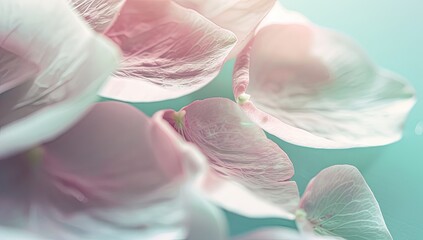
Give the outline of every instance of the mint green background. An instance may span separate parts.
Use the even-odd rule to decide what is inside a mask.
[[[344,0],[281,0],[288,8],[298,10],[315,22],[321,25],[336,29],[351,36],[366,50],[373,60],[382,66],[399,73],[408,78],[417,90],[419,100],[412,112],[406,124],[403,140],[394,144],[382,147],[345,150],[321,150],[298,147],[269,136],[285,150],[295,164],[296,174],[294,178],[302,192],[310,179],[322,169],[335,164],[351,164],[357,166],[363,174],[379,202],[387,224],[394,238],[398,240],[414,240],[423,239],[423,136],[415,134],[415,127],[420,121],[423,127],[423,106],[422,102],[423,86],[423,2],[416,0]],[[173,100],[149,104],[133,104],[150,115],[160,109],[170,108],[179,109],[195,100],[219,96],[233,99],[231,88],[231,78],[233,62],[229,62],[223,69],[220,75],[214,81],[204,88],[186,97]],[[293,222],[277,219],[249,219],[228,213],[231,233],[235,235],[262,226],[286,226],[295,227]]]

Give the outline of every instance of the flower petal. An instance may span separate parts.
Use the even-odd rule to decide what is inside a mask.
[[[338,33],[312,25],[294,14],[292,19],[286,17],[278,21],[270,18],[269,22],[274,24],[264,26],[238,57],[234,72],[234,95],[240,102],[242,107],[254,122],[270,133],[284,140],[298,145],[319,148],[343,148],[384,145],[397,141],[401,138],[404,120],[415,102],[414,89],[398,75],[376,67],[352,41]]]
[[[34,80],[38,73],[37,66],[14,54],[4,49],[0,48],[0,127],[4,124],[6,118],[13,110],[13,108],[26,93],[32,84]]]
[[[287,155],[277,145],[267,138],[263,131],[253,123],[247,117],[235,103],[227,99],[213,98],[195,102],[185,107],[178,114],[171,110],[158,113],[166,120],[188,141],[197,145],[208,158],[212,169],[205,182],[204,188],[211,199],[216,203],[232,211],[252,217],[277,216],[287,218],[294,218],[293,213],[297,206],[299,198],[296,184],[290,180],[294,173],[293,166]],[[255,207],[251,207],[253,202]]]
[[[67,0],[72,3],[75,8],[86,20],[96,32],[103,32],[107,30],[113,23],[119,13],[119,12],[124,4],[125,0]]]
[[[0,2],[0,36],[1,50],[15,55],[17,60],[10,59],[6,62],[1,62],[1,70],[11,63],[19,63],[12,71],[22,71],[21,79],[25,79],[25,86],[21,85],[19,89],[7,89],[15,93],[5,97],[3,91],[0,93],[2,100],[14,106],[8,106],[7,115],[1,117],[0,128],[0,157],[13,154],[56,136],[77,120],[87,107],[89,103],[95,101],[95,93],[102,82],[110,75],[119,60],[117,52],[110,42],[94,34],[79,18],[64,1],[46,0],[36,0],[32,1],[20,0],[6,0]],[[33,71],[26,69],[24,62],[29,63],[39,69],[39,74],[31,79]]]
[[[184,146],[174,140],[177,135],[173,137],[159,125],[152,121],[137,109],[126,104],[109,102],[97,104],[71,129],[51,142],[44,144],[35,156],[38,161],[34,161],[34,152],[19,155],[1,161],[0,192],[5,193],[0,202],[0,224],[25,228],[47,237],[65,239],[156,239],[182,239],[187,235],[189,210],[187,203],[186,185],[191,181],[189,169],[183,165],[187,162],[198,161],[190,158],[197,156],[192,147]]]
[[[120,46],[124,54],[124,59],[119,70],[116,74],[101,91],[101,96],[132,102],[144,102],[157,101],[175,98],[188,94],[204,86],[217,75],[227,55],[236,42],[236,37],[230,32],[221,28],[210,22],[195,11],[186,9],[168,0],[146,0],[142,1],[128,0],[123,7],[121,13],[113,26],[105,33]]]
[[[46,240],[48,239],[41,238],[29,233],[25,231],[22,231],[10,228],[6,228],[0,227],[0,236],[2,239],[13,240]]]
[[[223,212],[215,206],[210,203],[205,199],[197,192],[191,191],[189,199],[190,210],[191,214],[189,221],[189,225],[190,231],[188,236],[188,240],[226,240],[228,235],[227,223]]]
[[[392,239],[392,238],[386,226],[379,206],[371,190],[360,173],[355,167],[347,165],[337,165],[325,169],[318,174],[315,178],[311,180],[300,202],[300,209],[297,215],[297,224],[301,230],[306,231],[314,230],[317,233],[324,235],[331,235],[353,240],[357,239]]]
[[[228,57],[229,58],[235,57],[245,46],[253,35],[255,29],[261,21],[271,9],[276,0],[215,0],[211,1],[205,0],[173,0],[183,6],[195,10],[216,24],[225,29],[232,31],[237,36],[238,42]]]
[[[266,228],[260,229],[250,233],[245,234],[234,239],[232,240],[260,240],[258,239],[267,240],[339,240],[342,238],[339,238],[323,236],[307,235],[301,234],[297,232],[292,229],[284,228],[278,228],[275,227],[271,228]]]

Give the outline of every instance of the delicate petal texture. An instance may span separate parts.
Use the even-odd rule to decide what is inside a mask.
[[[299,214],[297,214],[297,224],[301,230],[313,230],[317,233],[324,235],[329,235],[338,236],[350,240],[375,239],[379,240],[392,239],[392,238],[386,226],[378,204],[371,190],[360,173],[355,167],[347,165],[337,165],[326,169],[320,172],[309,184],[301,200]]]
[[[263,228],[250,233],[245,234],[234,239],[232,240],[339,240],[343,238],[337,238],[333,237],[323,236],[307,235],[301,234],[291,229],[285,228]]]
[[[68,131],[56,139],[35,150],[0,161],[0,224],[27,229],[47,237],[64,240],[89,239],[101,240],[106,239],[122,240],[149,239],[181,239],[186,236],[188,218],[186,182],[193,173],[185,173],[191,169],[183,167],[185,163],[193,161],[193,148],[183,147],[172,136],[138,110],[122,103],[97,103],[84,118]]]
[[[72,11],[66,2],[53,0],[5,0],[0,2],[0,31],[1,71],[0,94],[2,102],[7,102],[8,106],[1,109],[0,126],[0,157],[12,154],[25,149],[55,136],[77,120],[90,102],[94,101],[95,93],[100,85],[111,73],[117,64],[119,54],[110,42],[94,34],[76,14]],[[39,72],[36,76],[32,66]]]
[[[296,184],[290,180],[294,173],[293,165],[286,154],[277,145],[267,138],[263,131],[256,125],[250,121],[237,104],[227,99],[219,98],[212,98],[207,100],[197,101],[185,107],[178,114],[171,110],[159,113],[188,141],[195,143],[208,158],[212,168],[204,187],[212,200],[229,210],[253,217],[277,216],[287,218],[294,218],[293,213],[297,206],[299,198]]]
[[[75,8],[97,32],[103,32],[109,28],[114,21],[122,7],[125,1],[126,0],[69,0]]]
[[[182,7],[168,0],[127,0],[113,26],[105,34],[119,45],[124,53],[124,59],[115,77],[102,89],[101,94],[106,97],[133,102],[144,102],[165,100],[182,96],[192,92],[202,87],[212,80],[218,73],[227,55],[236,42],[236,38],[232,33],[213,24],[196,12]]]
[[[270,10],[275,2],[275,0],[196,0],[173,0],[183,6],[195,10],[216,24],[225,29],[232,31],[237,36],[238,42],[228,57],[229,58],[235,57],[243,48],[248,42],[253,35],[255,29],[261,21]]]
[[[251,119],[270,133],[284,140],[299,145],[320,148],[343,148],[384,145],[401,139],[403,122],[415,101],[414,91],[406,81],[393,73],[377,68],[351,40],[335,32],[312,25],[294,14],[292,19],[298,19],[298,23],[289,22],[289,18],[281,19],[280,22],[270,19],[269,22],[274,24],[263,27],[238,57],[234,72],[234,95]]]

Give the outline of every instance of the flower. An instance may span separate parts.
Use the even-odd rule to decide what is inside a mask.
[[[0,2],[0,147],[0,157],[13,154],[26,149],[40,142],[53,138],[64,131],[78,119],[91,102],[95,101],[95,93],[103,82],[114,70],[118,60],[118,52],[112,43],[106,39],[92,32],[69,7],[65,2],[53,0],[36,0],[32,1],[18,0],[5,0]]]
[[[43,237],[62,240],[75,239],[180,239],[189,234],[189,220],[194,211],[199,212],[216,214],[195,191],[193,184],[204,170],[204,160],[201,154],[192,146],[183,142],[164,125],[155,122],[133,107],[122,103],[96,103],[85,116],[73,127],[55,139],[31,150],[0,160],[0,225],[28,230]],[[220,233],[226,233],[223,228]]]
[[[415,91],[401,76],[375,66],[368,58],[350,39],[338,33],[317,26],[300,14],[289,11],[273,0],[258,1],[222,0],[213,1],[197,0],[132,0],[124,1],[86,0],[73,0],[74,5],[95,29],[104,29],[104,33],[120,46],[125,56],[120,68],[100,92],[102,96],[133,102],[143,102],[158,101],[180,97],[199,89],[211,81],[217,74],[225,61],[236,56],[233,83],[234,96],[251,119],[266,131],[286,141],[303,146],[319,148],[347,148],[385,145],[401,139],[403,122],[415,102]]]
[[[293,166],[288,157],[278,146],[267,138],[261,129],[250,120],[237,104],[227,99],[213,98],[194,102],[177,112],[170,110],[165,110],[157,113],[153,118],[165,121],[183,136],[185,140],[196,144],[203,153],[209,159],[210,169],[207,177],[201,186],[208,198],[220,206],[239,214],[251,217],[266,217],[273,216],[296,220],[298,228],[307,234],[317,233],[324,235],[330,235],[350,239],[392,239],[385,223],[377,201],[360,173],[355,167],[347,165],[338,165],[327,168],[318,174],[309,184],[300,201],[296,183],[290,180],[294,172]]]

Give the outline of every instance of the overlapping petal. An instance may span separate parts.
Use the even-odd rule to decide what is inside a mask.
[[[184,7],[193,9],[195,10],[213,22],[223,28],[232,31],[237,36],[238,42],[228,57],[229,58],[233,58],[242,50],[254,33],[254,31],[260,22],[271,9],[276,0],[215,0],[211,1],[207,0],[173,0]]]
[[[54,140],[45,144],[38,148],[0,161],[1,168],[0,181],[0,225],[27,229],[40,235],[54,239],[115,239],[119,240],[136,239],[183,239],[188,232],[191,203],[188,202],[191,190],[189,183],[201,168],[201,154],[192,146],[177,140],[178,136],[150,119],[133,107],[120,103],[98,103],[71,129]],[[197,206],[197,212],[201,205],[201,201]]]
[[[402,126],[407,115],[415,102],[414,89],[403,79],[394,73],[378,68],[368,58],[350,39],[336,32],[318,27],[312,24],[299,14],[291,13],[276,5],[275,9],[263,23],[254,38],[238,57],[233,75],[234,87],[234,94],[241,106],[251,118],[255,122],[268,132],[284,140],[299,145],[318,148],[343,148],[384,145],[399,140],[402,134]]]
[[[212,169],[205,180],[203,187],[214,202],[230,210],[244,215],[256,217],[276,216],[287,218],[294,218],[293,213],[298,203],[299,198],[296,183],[290,180],[294,173],[293,166],[287,155],[277,145],[267,138],[263,131],[256,125],[250,121],[237,104],[227,99],[213,98],[195,102],[185,107],[179,112],[168,110],[157,113],[156,117],[164,118],[172,126],[188,141],[196,144],[208,158]]]
[[[336,165],[323,170],[314,178],[310,182],[305,191],[300,203],[299,210],[297,214],[297,224],[301,230],[308,232],[312,231],[324,235],[338,236],[349,240],[370,239],[393,239],[386,226],[379,206],[371,190],[360,173],[355,167],[347,165]]]
[[[241,236],[236,237],[234,240],[337,240],[335,239],[339,240],[342,238],[338,238],[326,236],[307,235],[301,234],[291,229],[285,228],[279,228],[273,227],[275,228],[265,228],[254,231],[250,233],[245,234]]]
[[[85,110],[90,102],[95,101],[95,93],[100,85],[115,69],[118,59],[118,53],[114,46],[107,40],[94,34],[84,22],[76,15],[65,1],[45,0],[26,1],[22,0],[6,0],[0,2],[0,48],[1,54],[0,65],[0,97],[2,101],[0,121],[0,156],[6,156],[23,150],[42,141],[52,138],[76,121]]]
[[[192,92],[202,87],[212,80],[219,72],[226,57],[236,42],[236,38],[234,34],[212,23],[195,11],[182,7],[169,0],[127,0],[113,26],[105,34],[120,46],[124,54],[124,58],[120,68],[116,74],[100,92],[102,96],[133,102],[146,102],[170,99],[182,96]]]
[[[91,26],[94,29],[98,32],[103,32],[107,30],[111,26],[118,15],[125,1],[126,0],[69,0],[75,8],[86,20]]]

